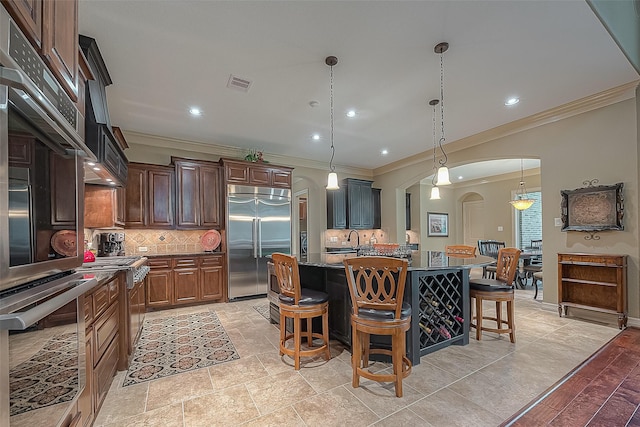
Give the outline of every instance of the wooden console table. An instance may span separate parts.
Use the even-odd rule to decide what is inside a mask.
[[[563,310],[566,317],[568,307],[574,307],[618,315],[618,328],[627,327],[627,290],[626,286],[627,268],[627,255],[588,254],[582,253],[558,253],[558,312],[561,317]]]

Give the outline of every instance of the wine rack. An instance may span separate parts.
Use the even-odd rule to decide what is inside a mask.
[[[413,289],[417,295],[417,303],[413,312],[416,338],[415,343],[419,348],[421,356],[452,344],[468,345],[469,319],[468,270],[440,270],[438,271],[413,271],[412,284]]]

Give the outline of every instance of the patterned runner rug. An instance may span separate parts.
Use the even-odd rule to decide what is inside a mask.
[[[218,318],[214,312],[202,312],[145,321],[142,333],[137,345],[132,362],[124,380],[123,386],[127,386],[225,362],[232,360],[239,359],[239,355]]]
[[[265,304],[267,305],[261,305],[253,306],[254,309],[266,319],[270,321],[270,311],[269,304]]]
[[[11,369],[10,378],[10,412],[11,416],[48,406],[68,401],[75,397],[78,385],[78,373],[77,368],[78,360],[78,341],[76,333],[67,333],[54,336],[33,357]]]

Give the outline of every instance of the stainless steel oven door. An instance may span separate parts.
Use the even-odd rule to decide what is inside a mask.
[[[64,422],[86,383],[86,378],[83,294],[97,285],[96,279],[84,279],[81,274],[76,273],[14,293],[0,295],[0,426],[58,426]]]

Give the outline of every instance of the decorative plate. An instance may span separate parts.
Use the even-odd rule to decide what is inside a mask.
[[[218,248],[221,241],[221,237],[220,233],[216,230],[212,229],[204,233],[200,241],[204,251],[213,251]]]
[[[52,236],[51,241],[51,245],[55,252],[61,255],[68,257],[73,257],[77,255],[77,239],[76,232],[72,230],[62,230],[57,232]]]

